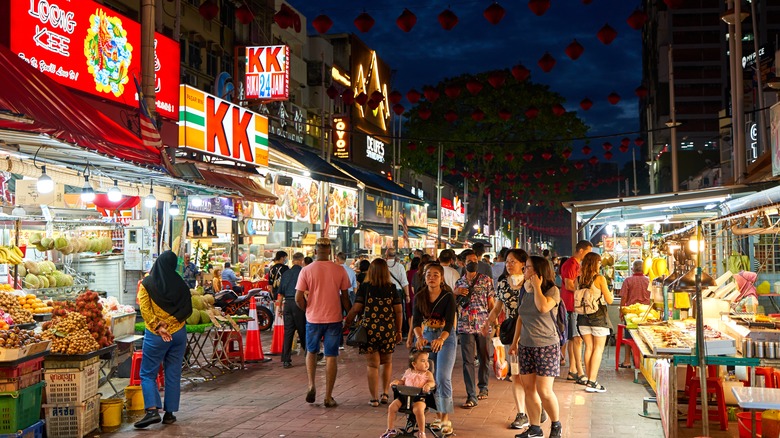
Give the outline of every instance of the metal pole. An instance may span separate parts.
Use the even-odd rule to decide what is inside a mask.
[[[395,199],[392,200],[392,214],[393,218],[392,229],[393,236],[392,237],[393,246],[397,251],[399,247],[398,231],[399,221],[399,202]],[[397,183],[397,152],[395,146],[395,133],[396,135],[395,119],[391,120],[392,132],[392,149],[393,153],[392,164],[394,181]]]
[[[758,23],[756,6],[757,0],[751,1],[751,8],[754,49],[756,56],[755,71],[757,82],[758,111],[759,141],[759,156],[768,150],[766,139],[767,138],[766,123],[765,105],[763,87],[763,79],[761,73],[761,60],[759,54],[759,41],[760,33],[758,27]]]
[[[736,63],[734,59],[735,47],[735,28],[733,24],[728,24],[729,56],[730,102],[729,108],[731,118],[732,136],[732,164],[731,162],[733,183],[736,184],[739,178],[737,167],[737,156],[736,152],[737,138],[735,115],[736,89]],[[726,5],[729,9],[733,7],[733,0],[729,0]]]
[[[647,116],[648,136],[647,140],[649,157],[650,164],[649,169],[649,178],[650,194],[656,194],[656,178],[655,167],[654,136],[654,118],[652,105],[648,105]]]
[[[696,310],[696,346],[699,369],[699,374],[701,393],[702,427],[702,432],[703,436],[709,436],[709,418],[707,392],[707,371],[706,356],[704,338],[704,328],[702,298],[701,282],[702,274],[702,249],[700,243],[703,239],[702,232],[702,223],[699,219],[696,226],[696,236],[698,248],[696,259],[695,288]]]
[[[670,109],[670,120],[671,128],[670,132],[671,142],[671,162],[672,184],[672,192],[679,192],[678,160],[676,111],[675,104],[674,75],[673,58],[673,49],[670,43],[668,51],[669,75],[669,87]]]
[[[155,99],[155,83],[154,62],[155,52],[154,48],[155,16],[155,0],[142,0],[141,11],[142,43],[141,41],[141,86],[147,105],[149,111],[153,118],[156,114]]]
[[[741,63],[742,57],[742,23],[740,18],[741,14],[741,0],[734,1],[735,23],[735,37],[734,41],[735,47],[734,55],[732,58],[735,68],[735,81],[736,105],[733,109],[734,124],[733,129],[733,136],[736,141],[734,145],[735,159],[737,166],[737,177],[735,184],[742,183],[746,175],[744,131],[744,93],[743,70]]]
[[[442,173],[443,151],[443,147],[441,143],[439,143],[438,152],[438,160],[437,183],[436,187],[437,189],[437,206],[438,204],[437,213],[437,249],[442,249],[442,244],[441,234],[442,226],[441,201],[443,184],[442,186]]]
[[[181,17],[181,0],[175,0],[175,14],[173,32],[173,37],[176,41],[180,41]],[[234,70],[234,77],[236,73]]]
[[[637,180],[636,161],[636,152],[634,147],[632,147],[632,151],[633,173],[633,177],[634,181],[633,188],[633,192],[634,196],[637,196],[639,191],[638,190]]]

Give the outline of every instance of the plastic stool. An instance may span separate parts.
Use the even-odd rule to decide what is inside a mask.
[[[141,385],[140,372],[141,364],[143,355],[142,350],[134,351],[131,362],[131,367],[130,380],[129,385]],[[164,388],[164,370],[161,364],[157,379],[157,383],[158,389]]]
[[[755,377],[762,376],[764,377],[764,388],[779,388],[780,381],[777,381],[774,375],[776,370],[772,367],[755,367]],[[747,386],[751,386],[749,381],[742,381]],[[747,367],[747,375],[750,376],[750,367]],[[756,386],[755,384],[758,381],[754,382],[754,386]]]
[[[715,410],[709,409],[710,418],[718,418],[721,430],[728,430],[728,419],[722,382],[716,377],[709,377],[706,379],[707,387],[707,394],[714,394],[717,407]],[[698,378],[694,378],[688,382],[688,406],[687,427],[692,429],[695,420],[700,420],[702,416],[701,408],[697,407],[697,400],[700,394],[700,382]]]
[[[636,369],[640,369],[640,362],[641,354],[637,345],[633,339],[628,339],[624,338],[624,331],[627,327],[620,323],[616,332],[616,341],[615,364],[615,370],[619,370],[620,361],[622,360],[621,355],[621,346],[624,345],[631,348],[633,362]]]
[[[233,330],[219,330],[219,340],[214,339],[213,353],[212,357],[218,360],[225,365],[228,365],[240,362],[243,369],[245,360],[244,356],[243,339],[240,333]]]

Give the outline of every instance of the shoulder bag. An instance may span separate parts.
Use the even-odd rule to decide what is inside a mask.
[[[511,345],[513,340],[518,318],[516,314],[513,318],[506,318],[502,323],[500,327],[499,336],[500,341],[505,345]],[[523,286],[522,285],[519,291],[518,300],[518,312],[522,298],[525,293]]]
[[[366,314],[367,303],[364,303],[364,309],[361,318],[350,330],[346,340],[346,344],[351,347],[356,347],[360,348],[368,346],[368,334],[366,326],[363,324]],[[366,291],[366,301],[368,301],[368,297],[369,291],[367,286]]]

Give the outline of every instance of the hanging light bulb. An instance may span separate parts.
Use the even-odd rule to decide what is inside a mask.
[[[148,208],[152,208],[156,207],[157,203],[157,201],[153,193],[153,188],[150,184],[150,191],[148,196],[144,198],[144,206]]]
[[[200,207],[203,205],[203,201],[201,197],[197,195],[193,195],[190,200],[191,205],[194,207]]]
[[[107,195],[109,201],[113,203],[117,203],[121,200],[123,196],[121,191],[118,186],[118,182],[114,179],[114,186],[113,186],[108,190]]]
[[[95,192],[89,182],[89,176],[85,174],[85,183],[82,189],[81,194],[81,200],[86,203],[92,203],[95,199]]]
[[[614,231],[614,227],[611,223],[607,225],[605,229],[607,234],[607,235],[612,236]]]
[[[169,208],[169,212],[171,216],[178,216],[180,212],[180,209],[175,196],[174,197],[173,201],[171,204]]]
[[[47,175],[46,170],[46,166],[41,166],[42,173],[37,182],[37,188],[38,192],[42,194],[46,194],[52,192],[54,188],[54,183],[51,177]]]

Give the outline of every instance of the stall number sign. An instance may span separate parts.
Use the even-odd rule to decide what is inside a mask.
[[[180,99],[179,147],[198,150],[215,156],[252,164],[264,166],[268,166],[268,118],[186,85],[181,85]]]
[[[333,117],[333,123],[334,133],[333,137],[334,147],[334,155],[336,158],[348,160],[350,157],[350,131],[348,119],[345,117]]]
[[[259,47],[246,47],[247,67],[245,78],[246,99],[276,100],[287,100],[289,96],[289,79],[290,67],[289,46],[259,46]]]
[[[756,161],[759,155],[758,145],[759,143],[759,135],[758,126],[756,122],[748,122],[747,125],[746,130],[748,141],[748,147],[747,151],[748,159],[748,164],[752,163]]]
[[[7,30],[9,48],[21,58],[62,85],[96,96],[137,108],[138,96],[132,77],[141,77],[141,28],[140,24],[116,13],[112,10],[91,0],[14,0],[10,2],[10,14],[0,21]],[[180,67],[179,43],[159,33],[155,33],[154,46],[154,74],[155,94],[157,113],[175,120],[178,116],[178,99]]]

